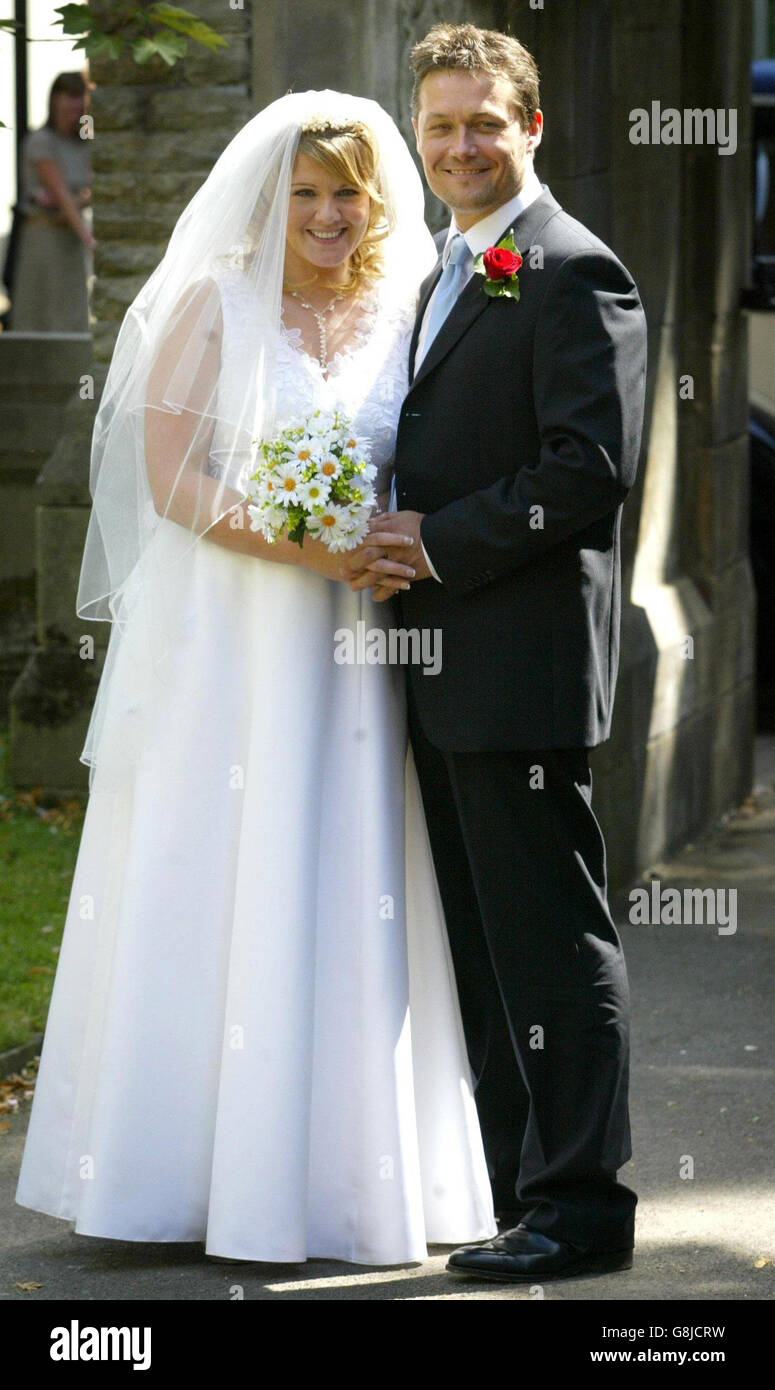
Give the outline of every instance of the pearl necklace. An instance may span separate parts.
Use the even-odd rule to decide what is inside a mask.
[[[337,302],[345,297],[344,293],[340,292],[334,295],[328,304],[321,310],[317,310],[294,289],[288,292],[307,310],[313,314],[317,322],[320,342],[319,359],[323,372],[327,369],[328,363],[327,340],[327,332],[324,317],[325,313],[329,312]]]

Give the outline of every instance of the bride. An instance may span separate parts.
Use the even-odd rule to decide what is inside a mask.
[[[92,508],[77,602],[79,616],[112,621],[109,646],[82,758],[90,767],[90,791],[16,1197],[18,1203],[72,1222],[77,1233],[127,1240],[201,1242],[208,1256],[295,1263],[317,1256],[382,1266],[424,1259],[428,1244],[482,1240],[497,1233],[444,923],[406,727],[400,669],[333,659],[341,632],[388,625],[385,584],[411,582],[394,537],[374,531],[361,546],[374,572],[374,591],[351,589],[341,555],[318,540],[268,542],[252,525],[246,499],[258,441],[337,407],[370,443],[379,498],[385,505],[417,290],[435,260],[418,174],[394,123],[376,103],[328,91],[287,95],[254,117],[233,140],[180,218],[163,260],[125,315],[95,425],[91,472]]]

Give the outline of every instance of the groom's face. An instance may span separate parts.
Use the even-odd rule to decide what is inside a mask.
[[[413,122],[418,148],[430,189],[454,212],[457,224],[462,232],[518,194],[523,183],[527,162],[542,136],[542,117],[540,110],[527,128],[523,127],[515,107],[513,89],[508,78],[456,69],[441,69],[428,74],[420,84],[418,117]]]

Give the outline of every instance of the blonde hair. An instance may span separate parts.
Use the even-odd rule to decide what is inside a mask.
[[[433,27],[424,38],[412,47],[411,66],[414,78],[412,97],[412,113],[416,120],[419,112],[421,84],[425,77],[435,70],[462,70],[472,72],[483,72],[509,80],[513,90],[513,99],[523,126],[527,128],[539,106],[539,74],[535,61],[529,51],[513,37],[496,30],[481,29],[471,24],[451,24],[442,23]]]
[[[385,205],[379,181],[379,152],[375,138],[370,129],[359,121],[352,121],[344,125],[314,124],[302,128],[297,154],[308,156],[342,181],[367,193],[371,204],[369,220],[365,234],[351,256],[351,276],[348,288],[355,289],[361,281],[370,282],[378,280],[383,275],[383,250],[381,244],[389,230]]]

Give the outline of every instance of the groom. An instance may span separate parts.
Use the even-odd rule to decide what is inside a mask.
[[[429,186],[453,213],[437,268],[423,287],[410,360],[410,387],[399,421],[395,470],[398,512],[379,518],[379,528],[413,536],[413,547],[399,556],[417,572],[409,589],[382,573],[373,596],[399,595],[401,627],[442,630],[442,670],[426,677],[418,665],[408,667],[409,728],[445,914],[500,1234],[492,1240],[453,1251],[447,1269],[496,1279],[533,1281],[632,1265],[636,1195],[616,1177],[631,1153],[628,1111],[629,988],[621,946],[607,903],[605,846],[592,806],[588,749],[609,737],[619,650],[621,510],[636,473],[644,404],[646,325],[636,285],[612,251],[562,209],[532,168],[542,131],[536,63],[516,39],[469,25],[437,25],[413,50],[415,134]],[[474,258],[510,234],[523,260],[487,256],[490,279],[474,267]],[[375,573],[352,577],[351,587],[375,586]]]

